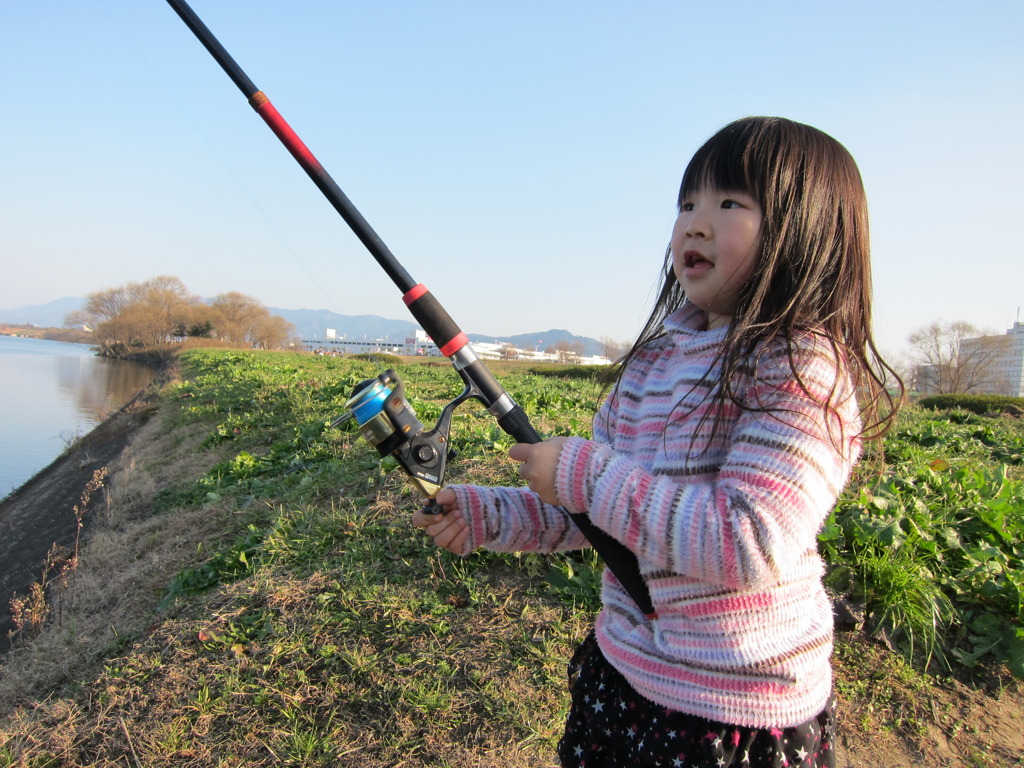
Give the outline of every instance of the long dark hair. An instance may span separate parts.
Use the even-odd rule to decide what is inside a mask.
[[[698,150],[686,168],[680,188],[679,202],[702,187],[749,194],[757,200],[763,212],[760,247],[751,279],[741,288],[717,363],[721,378],[715,397],[746,407],[732,388],[736,373],[750,367],[749,356],[768,343],[783,343],[796,378],[809,396],[794,363],[799,335],[809,332],[821,336],[831,345],[836,360],[845,362],[862,405],[864,437],[881,438],[891,425],[903,393],[903,382],[878,352],[871,332],[871,277],[866,196],[858,168],[849,152],[835,139],[812,127],[778,117],[748,117],[726,125]],[[666,253],[658,299],[642,331],[617,368],[616,385],[627,364],[647,345],[665,334],[664,319],[685,304],[686,295],[673,273],[671,252]],[[821,407],[834,410],[835,388]]]

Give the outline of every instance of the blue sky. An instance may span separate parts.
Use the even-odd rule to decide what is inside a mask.
[[[911,330],[936,320],[962,320],[1001,332],[1014,322],[1024,297],[1018,192],[1024,173],[1024,4],[1018,0],[955,2],[568,2],[389,2],[192,0],[192,7],[299,134],[415,279],[427,284],[466,332],[502,335],[559,328],[595,338],[632,339],[650,310],[683,167],[701,142],[725,123],[748,114],[778,114],[815,125],[845,143],[859,163],[871,202],[876,334],[883,349],[898,354]],[[163,0],[0,0],[0,91],[4,96],[0,159],[0,310],[41,303],[171,273],[199,296],[239,290],[270,306],[407,317],[398,291],[187,28]]]

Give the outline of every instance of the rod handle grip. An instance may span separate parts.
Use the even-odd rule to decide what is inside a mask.
[[[466,336],[440,303],[423,284],[418,284],[404,294],[403,299],[410,312],[435,343],[443,355],[450,357],[455,354],[464,346],[469,343]]]
[[[521,443],[533,444],[542,442],[542,438],[533,427],[522,407],[516,404],[513,409],[498,419],[498,424],[501,429]]]
[[[648,587],[641,574],[636,556],[630,549],[593,523],[586,513],[573,513],[563,509],[585,536],[645,615],[653,618],[656,614]],[[520,406],[516,405],[509,413],[498,419],[499,427],[522,443],[540,443],[542,439],[531,425],[525,412]]]

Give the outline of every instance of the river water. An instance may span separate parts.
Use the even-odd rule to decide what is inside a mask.
[[[0,336],[0,498],[7,495],[57,458],[72,440],[85,434],[116,411],[150,383],[155,374],[155,368],[146,365],[97,357],[88,345],[5,336]]]

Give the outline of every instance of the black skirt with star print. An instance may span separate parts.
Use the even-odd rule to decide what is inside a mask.
[[[643,766],[647,768],[834,768],[835,706],[833,698],[817,717],[796,727],[759,729],[726,724],[678,712],[655,704],[636,693],[624,678],[606,661],[592,632],[576,651],[569,665],[569,675],[572,703],[558,751],[562,768],[618,768],[628,766]]]

